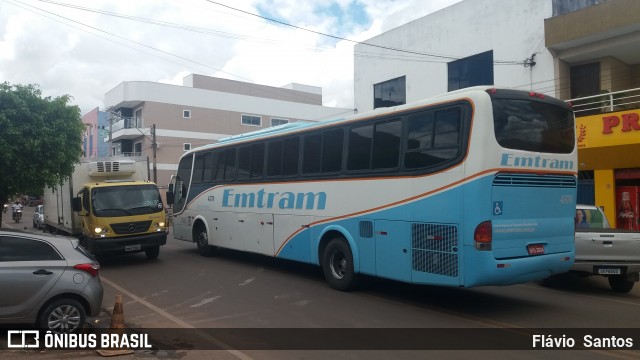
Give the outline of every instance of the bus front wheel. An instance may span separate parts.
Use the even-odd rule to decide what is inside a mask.
[[[354,271],[353,257],[350,247],[345,239],[340,237],[331,240],[326,247],[323,253],[322,262],[322,266],[325,278],[331,288],[342,291],[346,291],[352,289],[356,284],[356,275]]]
[[[201,225],[195,229],[195,237],[199,254],[203,256],[212,256],[216,248],[208,244],[208,236],[207,231],[205,227]]]

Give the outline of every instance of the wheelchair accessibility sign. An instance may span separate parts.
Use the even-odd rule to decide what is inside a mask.
[[[493,204],[493,215],[497,215],[496,216],[504,214],[503,213],[503,201],[494,201]]]

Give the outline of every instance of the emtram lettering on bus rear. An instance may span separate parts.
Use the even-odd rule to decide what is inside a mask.
[[[546,158],[539,156],[518,156],[508,153],[504,153],[501,158],[501,166],[514,167],[533,167],[537,168],[560,169],[570,170],[574,168],[573,160],[561,160]]]

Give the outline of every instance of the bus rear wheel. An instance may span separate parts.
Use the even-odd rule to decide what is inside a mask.
[[[323,253],[322,260],[322,266],[325,278],[331,288],[342,291],[346,291],[355,287],[357,278],[354,269],[353,258],[351,250],[346,239],[339,237],[331,240],[326,247]]]
[[[199,254],[208,257],[214,255],[215,247],[208,244],[208,236],[206,228],[202,224],[195,229],[195,237]]]

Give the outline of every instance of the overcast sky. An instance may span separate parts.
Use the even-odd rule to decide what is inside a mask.
[[[104,95],[123,81],[151,81],[182,85],[183,76],[194,73],[272,86],[282,86],[293,82],[322,87],[325,106],[353,108],[353,41],[362,41],[460,1],[452,0],[219,0],[0,0],[0,81],[15,84],[38,84],[44,96],[70,95],[84,114],[96,107],[104,110]],[[263,18],[273,19],[293,26],[283,25]],[[339,40],[319,33],[327,34],[349,40]]]

